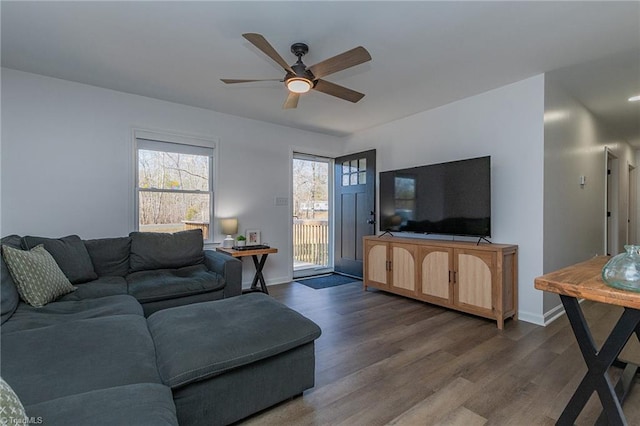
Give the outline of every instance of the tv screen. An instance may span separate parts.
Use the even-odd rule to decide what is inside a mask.
[[[491,237],[491,187],[490,156],[390,171],[380,173],[380,229],[384,231],[483,237]]]

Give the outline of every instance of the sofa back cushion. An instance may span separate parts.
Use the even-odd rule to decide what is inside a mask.
[[[129,259],[131,247],[131,237],[118,237],[116,238],[109,238],[85,240],[84,243],[92,262],[95,272],[100,276],[120,276],[124,277],[128,273],[130,260]]]
[[[195,229],[171,234],[167,233],[135,232],[130,233],[131,241],[130,272],[146,270],[178,268],[203,263],[204,259],[202,230]]]
[[[0,324],[2,324],[12,316],[16,309],[20,301],[20,297],[6,264],[1,255],[0,258]],[[21,237],[17,235],[11,235],[3,238],[2,237],[1,244],[16,248],[21,248]]]
[[[97,275],[94,270],[89,254],[82,240],[76,235],[72,235],[57,239],[29,236],[23,237],[22,244],[24,249],[29,250],[42,243],[45,249],[51,254],[60,268],[72,284],[81,283],[97,279]]]

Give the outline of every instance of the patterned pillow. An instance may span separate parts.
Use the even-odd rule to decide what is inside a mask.
[[[19,250],[6,245],[2,245],[2,251],[5,262],[14,281],[21,297],[25,302],[35,307],[41,307],[61,296],[76,290],[61,270],[52,256],[45,250],[43,245],[39,245],[28,251]]]
[[[24,425],[28,424],[28,419],[24,408],[18,397],[10,386],[0,377],[0,425]]]

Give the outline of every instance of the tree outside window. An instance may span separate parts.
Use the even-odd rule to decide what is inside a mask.
[[[211,220],[213,195],[212,188],[212,148],[191,147],[159,142],[154,146],[153,141],[146,141],[138,143],[138,189],[138,225],[140,231],[151,232],[175,232],[190,229],[202,228],[205,241],[209,239],[209,227]],[[199,153],[171,152],[172,146],[174,151],[203,151]]]

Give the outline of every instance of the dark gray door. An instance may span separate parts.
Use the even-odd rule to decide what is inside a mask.
[[[375,204],[376,150],[372,150],[336,158],[334,171],[335,177],[335,198],[334,202],[335,214],[335,233],[334,268],[335,272],[361,277],[363,276],[363,236],[375,234]]]

